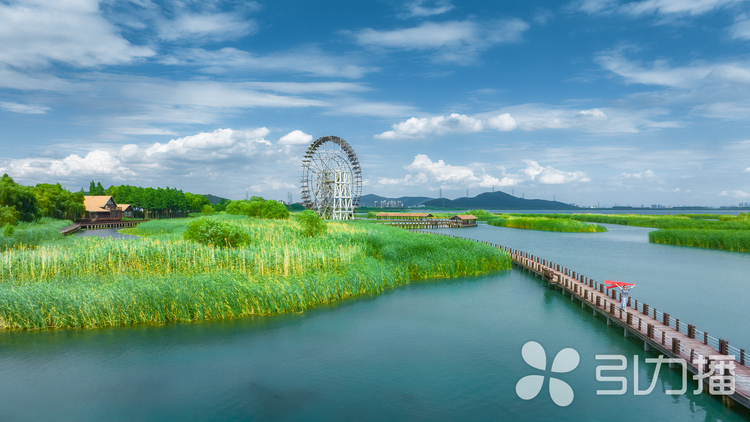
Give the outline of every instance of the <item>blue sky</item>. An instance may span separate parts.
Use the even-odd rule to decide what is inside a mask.
[[[94,180],[109,184],[173,187],[237,199],[248,193],[278,199],[299,198],[297,183],[300,161],[307,144],[324,135],[339,135],[353,146],[363,167],[364,193],[392,196],[415,195],[457,197],[494,190],[585,205],[731,205],[750,201],[750,2],[739,0],[604,0],[495,2],[438,0],[348,2],[279,1],[275,2],[191,1],[0,0],[0,169],[22,183],[57,182],[74,191]]]

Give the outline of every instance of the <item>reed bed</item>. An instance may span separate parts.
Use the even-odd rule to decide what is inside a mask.
[[[501,227],[546,231],[563,232],[581,232],[586,233],[605,232],[606,228],[596,224],[591,224],[569,219],[538,217],[520,217],[503,215],[503,216],[489,219],[488,224]]]
[[[229,218],[246,230],[251,240],[247,245],[236,248],[220,248],[184,240],[180,236],[189,219],[142,223],[133,231],[147,235],[134,240],[85,238],[70,242],[10,250],[0,255],[0,328],[12,329],[83,328],[177,321],[189,321],[302,311],[312,306],[362,294],[374,294],[415,279],[454,277],[510,268],[512,262],[507,254],[491,246],[463,239],[408,232],[402,229],[363,223],[329,223],[329,234],[311,239],[301,235],[302,228],[293,221],[258,220],[245,217],[216,216],[211,218]]]
[[[649,232],[649,241],[652,243],[706,248],[740,252],[750,252],[750,230],[722,230],[700,229],[666,229]]]
[[[35,222],[22,222],[15,226],[13,234],[9,236],[5,236],[0,230],[0,251],[16,248],[27,248],[39,245],[45,242],[63,239],[63,236],[59,230],[74,223],[68,220],[60,220],[49,218],[42,218]]]

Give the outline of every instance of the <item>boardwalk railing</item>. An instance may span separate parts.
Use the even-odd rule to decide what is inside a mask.
[[[443,219],[406,220],[399,220],[395,219],[391,220],[384,220],[380,219],[377,224],[381,224],[399,227],[409,230],[420,229],[447,228],[477,227],[477,223],[476,220],[465,220]]]
[[[590,306],[594,315],[601,315],[605,317],[608,325],[617,325],[624,328],[624,336],[634,335],[644,342],[644,350],[654,349],[671,358],[680,358],[685,361],[687,369],[694,374],[705,374],[711,372],[711,359],[729,362],[729,359],[713,359],[721,355],[733,357],[735,390],[734,394],[721,396],[724,404],[730,408],[735,401],[750,409],[750,369],[746,365],[746,350],[731,346],[726,340],[710,337],[708,333],[656,309],[648,304],[629,298],[628,307],[624,310],[620,308],[621,296],[615,289],[607,290],[604,285],[565,267],[518,250],[484,241],[474,240],[494,246],[510,254],[514,264],[545,279],[552,285],[560,289],[562,294],[568,294],[571,300],[579,299],[582,307]],[[459,237],[454,235],[431,233],[444,236]],[[707,377],[702,380],[708,385],[710,379]],[[698,362],[698,357],[703,357],[705,362]]]

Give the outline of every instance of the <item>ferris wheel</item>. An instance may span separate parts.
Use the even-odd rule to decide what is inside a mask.
[[[349,144],[344,140],[335,136],[326,136],[318,139],[309,146],[303,158],[300,173],[300,182],[301,196],[303,203],[307,209],[314,209],[323,219],[343,220],[352,218],[354,209],[358,207],[362,188],[361,168],[355,153]]]

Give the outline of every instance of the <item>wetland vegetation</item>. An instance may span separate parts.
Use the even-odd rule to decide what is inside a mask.
[[[309,237],[301,223],[294,220],[273,220],[217,214],[204,218],[239,228],[244,234],[243,241],[233,247],[223,247],[184,238],[193,219],[153,220],[126,231],[142,237],[133,240],[81,237],[30,248],[25,247],[8,250],[0,258],[0,327],[10,329],[78,328],[128,325],[142,323],[184,322],[301,311],[313,306],[363,294],[375,294],[415,279],[441,278],[480,274],[511,267],[507,254],[489,245],[469,240],[407,231],[363,222],[328,223],[326,233]]]

